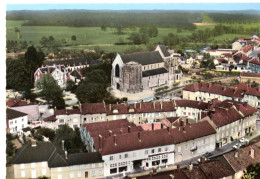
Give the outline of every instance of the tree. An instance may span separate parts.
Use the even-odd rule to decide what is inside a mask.
[[[20,39],[20,31],[17,26],[16,28],[15,26],[15,31],[17,34],[17,39]]]
[[[234,69],[234,65],[230,65],[229,68],[229,72],[230,72]]]
[[[73,35],[71,36],[71,40],[76,41],[76,37],[77,36]]]
[[[27,68],[27,66],[24,61],[25,60],[19,59],[7,59],[6,62],[6,88],[9,89],[14,89],[18,91],[20,91],[29,90],[30,88],[33,84],[31,84],[30,73]]]
[[[30,75],[31,85],[28,87],[32,88],[34,83],[34,74],[37,69],[42,66],[42,65],[44,61],[44,53],[40,51],[38,53],[36,50],[34,47],[35,46],[30,46],[27,50],[25,54],[24,58],[28,71]]]
[[[62,91],[57,82],[50,74],[44,74],[37,83],[37,87],[40,89],[41,89],[40,95],[45,97],[46,101],[50,104],[52,104],[53,107],[58,107],[56,108],[61,109],[65,107],[65,102],[63,98]]]
[[[82,103],[85,102],[101,102],[107,95],[107,93],[106,89],[108,82],[108,78],[106,74],[103,70],[92,70],[83,81],[77,88],[76,93],[77,97]]]
[[[246,169],[246,171],[244,171],[244,176],[243,174],[242,179],[256,179],[260,178],[260,163],[256,163],[258,164],[253,164],[248,166]]]
[[[101,25],[101,29],[102,31],[106,31],[106,26],[105,25]]]
[[[77,129],[74,130],[71,128],[66,124],[67,125],[64,125],[58,129],[56,131],[55,142],[60,145],[61,145],[63,139],[64,141],[64,146],[66,150],[73,149],[78,149],[81,148],[82,150],[84,145],[81,139],[79,129],[75,128]]]
[[[49,138],[49,140],[53,141],[55,137],[55,131],[51,129],[43,127],[39,129],[38,128],[37,133],[40,135],[42,135]]]
[[[67,91],[71,91],[75,86],[75,82],[73,80],[69,79],[67,80],[66,89]]]

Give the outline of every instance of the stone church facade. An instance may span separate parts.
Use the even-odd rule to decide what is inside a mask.
[[[112,64],[111,81],[111,85],[112,89],[126,92],[131,93],[136,93],[155,88],[165,85],[170,85],[177,81],[182,79],[182,72],[178,70],[178,61],[174,57],[170,55],[165,46],[159,44],[154,51],[142,52],[122,55],[118,54]]]

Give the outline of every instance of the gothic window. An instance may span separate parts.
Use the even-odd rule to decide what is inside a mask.
[[[115,68],[115,76],[118,77],[120,76],[120,71],[118,63]]]

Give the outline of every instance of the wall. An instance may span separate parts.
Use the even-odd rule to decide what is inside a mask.
[[[28,125],[28,116],[22,116],[24,117],[20,117],[13,119],[8,120],[9,124],[9,129],[10,133],[14,134],[18,133],[16,134],[20,134],[22,133],[22,129],[27,127]]]
[[[15,164],[14,167],[14,174],[15,178],[22,178],[24,177],[29,178],[33,178],[33,173],[37,172],[36,173],[36,177],[35,178],[45,175],[45,176],[50,177],[50,169],[48,168],[48,164],[46,161],[44,162],[31,163],[25,164]]]

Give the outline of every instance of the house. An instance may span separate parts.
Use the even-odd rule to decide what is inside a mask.
[[[39,120],[40,116],[39,107],[38,105],[34,103],[30,103],[29,101],[24,101],[20,99],[15,98],[11,98],[6,102],[6,106],[10,108],[11,109],[24,113],[28,114],[28,122],[36,121]]]
[[[64,65],[55,66],[55,65],[53,66],[49,66],[38,68],[34,74],[34,77],[35,83],[40,79],[43,74],[47,74],[47,73],[52,75],[55,80],[57,81],[58,85],[63,87],[64,86],[66,85],[67,79],[69,79],[68,72]]]
[[[104,176],[113,176],[113,175],[131,172],[149,169],[160,166],[171,165],[175,163],[175,160],[180,161],[187,158],[181,156],[181,150],[187,150],[187,153],[192,153],[186,157],[201,155],[204,150],[200,150],[206,145],[208,151],[215,150],[215,142],[214,138],[215,130],[208,121],[204,121],[185,126],[181,126],[178,128],[172,128],[168,127],[155,130],[145,130],[129,122],[125,119],[122,120],[85,124],[80,129],[82,139],[87,147],[88,151],[96,151],[100,153],[104,162]],[[196,145],[197,148],[193,152],[189,151]],[[201,140],[205,140],[205,143],[197,142]],[[177,151],[175,145],[179,147]],[[188,146],[187,149],[184,147]]]
[[[12,169],[14,174],[14,178],[35,178],[43,176],[49,177],[55,179],[80,178],[94,178],[103,176],[103,161],[98,153],[84,153],[68,154],[64,147],[55,145],[50,142],[39,142],[33,141],[26,144],[21,148],[17,152],[12,162]]]
[[[61,65],[65,67],[68,70],[66,71],[70,71],[70,72],[74,70],[81,69],[89,66],[88,64],[90,61],[91,60],[87,57],[82,57],[82,58],[66,59],[56,60],[46,61],[43,63],[47,66],[57,66]]]
[[[165,85],[171,84],[177,80],[180,80],[182,77],[182,73],[178,69],[178,62],[171,57],[165,46],[158,45],[155,51],[143,52],[134,53],[130,54],[126,54],[122,55],[118,54],[117,55],[112,64],[111,78],[111,89],[116,90],[123,91],[129,93],[136,93],[141,92],[144,90],[150,90],[153,88]]]
[[[226,101],[219,103],[216,104],[214,108],[206,113],[205,114],[206,117],[202,119],[203,120],[201,121],[210,119],[214,124],[215,128],[217,132],[216,137],[216,148],[219,148],[239,138],[250,135],[251,134],[255,131],[256,125],[257,114],[257,109],[256,109],[249,105],[245,103],[227,100]]]
[[[240,84],[237,85],[232,87],[226,87],[219,84],[199,83],[193,83],[195,84],[188,85],[183,88],[183,99],[202,101],[207,102],[212,100],[213,99],[218,98],[220,101],[229,100],[227,99],[237,101],[246,102],[252,106],[258,108],[260,108],[260,102],[259,98],[260,94],[260,88],[258,87],[251,88],[251,86],[250,85]]]
[[[233,68],[232,66],[231,71],[236,72],[251,72],[251,69],[247,68],[247,66],[243,65],[233,65]],[[230,66],[232,65],[228,64],[223,64],[215,66],[216,67],[216,71],[224,71],[229,72],[230,70]]]
[[[6,130],[12,134],[16,134],[21,135],[23,133],[22,129],[28,127],[28,114],[18,111],[8,108],[6,110]]]
[[[224,54],[231,54],[232,55],[236,53],[237,51],[238,50],[228,49],[214,49],[216,50],[212,49],[207,49],[206,48],[205,53],[209,53],[211,55],[209,56],[221,57],[223,53]]]

